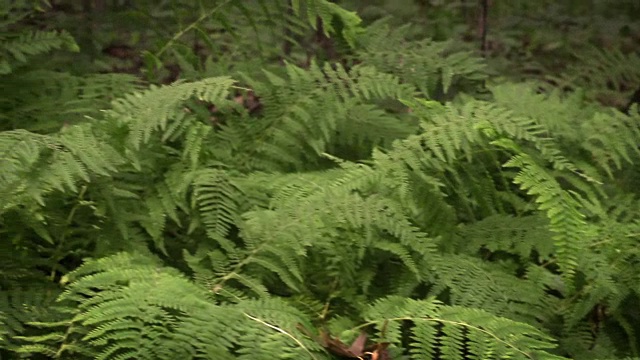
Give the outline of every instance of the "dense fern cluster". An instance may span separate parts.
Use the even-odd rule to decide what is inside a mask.
[[[301,65],[292,54],[283,65],[226,69],[207,60],[211,76],[143,88],[132,75],[77,75],[39,68],[27,57],[74,44],[65,32],[29,32],[17,36],[7,28],[0,43],[0,58],[3,125],[0,140],[0,356],[10,358],[119,359],[334,359],[326,343],[327,333],[347,344],[364,331],[394,359],[613,359],[638,356],[640,277],[638,175],[640,116],[597,105],[585,91],[567,93],[534,83],[487,83],[489,76],[484,60],[450,42],[410,39],[407,29],[392,30],[383,20],[365,27],[358,16],[327,0],[255,3],[266,13],[282,13],[288,26],[278,35],[301,40],[306,31],[341,40],[352,62],[311,61]],[[226,19],[241,17],[259,32],[270,23],[240,2],[221,2],[203,12],[188,31],[215,19],[232,35],[248,28],[230,26]],[[198,73],[176,49],[175,59],[193,74]],[[3,16],[17,16],[19,8],[5,4]],[[588,77],[572,78],[574,87],[588,86]],[[249,97],[260,103],[255,109],[245,105]]]

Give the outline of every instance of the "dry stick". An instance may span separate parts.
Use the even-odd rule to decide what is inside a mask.
[[[211,16],[223,7],[231,2],[231,0],[227,0],[220,4],[214,8],[207,12],[202,14],[200,17],[190,24],[185,28],[174,35],[154,56],[158,57],[163,54],[169,47],[186,33],[192,29],[200,23],[206,19]]]
[[[481,37],[481,43],[480,48],[481,52],[481,56],[485,59],[487,58],[487,52],[488,48],[487,39],[487,26],[488,28],[487,20],[488,16],[489,0],[479,0],[480,2],[481,13],[479,18],[479,22]],[[486,78],[482,83],[481,87],[486,90]]]
[[[480,20],[481,44],[480,51],[481,49],[482,56],[486,58],[486,53],[488,49],[487,40],[487,26],[488,28],[487,20],[488,16],[489,0],[480,0],[480,5],[481,9]]]
[[[290,333],[283,329],[267,322],[261,319],[246,313],[243,314],[250,319],[266,326],[280,333],[281,333],[290,338],[298,344],[303,350],[309,354],[311,358],[315,360],[317,359],[313,354],[300,340],[295,337]]]

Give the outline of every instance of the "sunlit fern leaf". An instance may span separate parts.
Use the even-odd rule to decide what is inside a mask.
[[[536,93],[535,87],[527,84],[506,84],[493,88],[496,100],[500,105],[510,110],[520,118],[527,117],[534,120],[544,127],[548,138],[556,138],[557,147],[567,156],[576,156],[577,149],[584,149],[590,152],[592,156],[587,162],[593,162],[592,169],[584,160],[579,168],[580,172],[596,180],[601,176],[592,170],[598,169],[611,177],[613,172],[621,167],[623,162],[637,162],[638,152],[637,143],[640,136],[638,124],[633,117],[613,110],[603,109],[585,101],[584,96],[579,92],[567,95],[563,95],[557,91],[549,93]],[[576,171],[575,167],[566,167],[573,171]],[[554,152],[544,151],[550,155]]]
[[[580,203],[573,197],[579,195],[570,193],[562,189],[556,180],[554,179],[530,157],[525,155],[516,155],[503,166],[508,167],[514,167],[521,170],[513,181],[529,194],[535,196],[540,210],[546,212],[550,222],[550,229],[556,234],[554,238],[558,262],[567,278],[572,278],[575,273],[580,245],[584,241],[585,227],[585,215],[580,212]]]

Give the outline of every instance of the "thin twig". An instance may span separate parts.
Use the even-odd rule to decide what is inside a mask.
[[[231,2],[231,0],[226,0],[208,12],[203,14],[195,21],[190,24],[185,28],[174,35],[156,54],[156,58],[160,56],[176,41],[186,33],[191,30],[201,22],[207,18],[211,16],[221,8]]]
[[[263,320],[250,315],[246,313],[242,313],[247,317],[252,320],[260,323],[287,336],[293,340],[303,349],[310,355],[312,359],[317,360],[317,359],[309,349],[299,340],[291,334],[283,329],[276,326],[268,323]]]

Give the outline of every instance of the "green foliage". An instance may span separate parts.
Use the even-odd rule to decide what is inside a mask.
[[[44,31],[43,43],[15,44],[32,30],[20,17],[26,7],[8,11],[0,51],[8,64],[0,82],[2,128],[0,150],[0,356],[10,358],[117,359],[335,359],[325,346],[327,333],[347,344],[364,330],[373,342],[386,343],[392,359],[611,359],[638,356],[640,280],[638,167],[640,118],[594,103],[588,90],[568,92],[538,83],[493,82],[487,62],[454,42],[417,38],[410,28],[394,28],[392,20],[363,25],[358,15],[330,1],[250,2],[221,1],[207,5],[177,0],[174,16],[185,19],[160,47],[147,51],[148,79],[170,58],[182,67],[182,81],[144,86],[133,75],[69,73],[38,66],[36,55],[62,48],[69,35]],[[192,34],[204,38],[219,36],[228,49],[219,59],[200,56],[185,45]],[[284,42],[299,47],[282,51],[282,65],[270,58]],[[131,6],[131,13],[163,6],[143,1]],[[591,78],[577,77],[571,83],[595,90]],[[245,48],[247,32],[256,34],[256,41]],[[584,64],[584,74],[600,69]]]
[[[18,23],[23,19],[29,16],[31,10],[21,1],[15,2],[3,1],[0,4],[0,15],[2,18],[2,31],[0,31],[0,75],[5,75],[14,72],[16,68],[28,62],[29,58],[34,56],[48,53],[52,50],[61,49],[66,49],[74,51],[80,51],[73,38],[68,32],[42,31],[27,29],[20,31],[10,31],[10,27]]]

